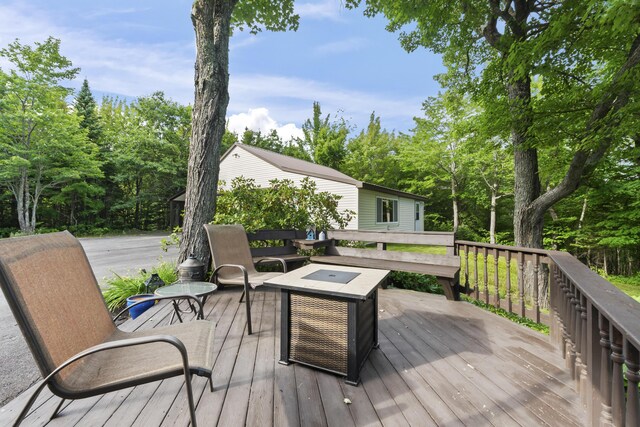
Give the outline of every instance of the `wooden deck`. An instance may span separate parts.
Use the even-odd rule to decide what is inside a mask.
[[[561,357],[544,336],[463,302],[450,302],[439,296],[394,289],[380,290],[380,349],[372,351],[362,371],[362,383],[357,387],[346,385],[340,377],[295,364],[284,366],[279,364],[279,293],[269,290],[256,292],[252,311],[256,333],[247,337],[244,305],[238,304],[239,290],[226,289],[215,294],[206,303],[208,318],[217,323],[214,350],[217,354],[213,378],[214,392],[210,391],[205,379],[196,376],[193,383],[199,426],[227,426],[238,425],[261,426],[356,426],[373,425],[396,426],[486,426],[577,426],[585,424],[585,412]],[[59,416],[50,422],[46,420],[60,400],[45,390],[23,425],[73,426],[188,425],[189,419],[183,380],[179,377],[65,404]],[[169,306],[163,306],[122,325],[123,329],[147,328],[168,323],[170,316]],[[27,392],[0,409],[0,425],[9,425],[24,403]]]

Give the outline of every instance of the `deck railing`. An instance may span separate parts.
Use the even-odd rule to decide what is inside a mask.
[[[456,240],[456,248],[461,258],[461,284],[469,296],[550,326],[550,339],[561,351],[583,402],[588,411],[590,425],[615,426],[640,426],[640,397],[639,393],[640,367],[640,305],[568,253]],[[528,302],[525,289],[528,285],[534,293]],[[539,288],[548,289],[547,293],[543,296],[538,293]],[[501,287],[500,275],[504,276]]]

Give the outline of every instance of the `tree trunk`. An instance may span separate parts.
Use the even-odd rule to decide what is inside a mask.
[[[490,244],[496,244],[495,230],[496,232],[496,217],[497,197],[497,193],[495,187],[491,189],[490,220],[490,225],[489,229],[490,235]]]
[[[190,145],[183,231],[178,262],[182,262],[191,252],[207,266],[210,257],[207,239],[203,225],[211,221],[215,213],[220,151],[221,142],[225,129],[225,117],[229,100],[228,89],[228,58],[231,14],[238,0],[195,0],[192,9],[192,21],[196,35],[195,92],[195,99],[192,116],[192,133]]]
[[[581,229],[583,225],[586,214],[587,207],[588,201],[588,199],[585,195],[583,202],[583,204],[581,212],[579,219],[578,225],[578,229]]]
[[[514,150],[514,170],[515,174],[514,197],[514,233],[515,245],[534,248],[542,248],[543,213],[532,208],[532,203],[540,196],[541,186],[538,171],[538,159],[537,150],[529,147],[527,135],[532,121],[532,115],[530,103],[530,77],[508,83],[508,90],[512,122],[511,137]]]
[[[457,232],[459,227],[459,209],[457,195],[457,187],[456,182],[453,176],[451,179],[451,192],[452,198],[453,220],[453,232]]]
[[[140,229],[140,199],[141,183],[141,179],[137,176],[135,183],[135,196],[134,219],[134,229]]]

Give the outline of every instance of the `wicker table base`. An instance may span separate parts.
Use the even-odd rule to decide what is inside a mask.
[[[346,376],[346,384],[358,385],[360,370],[371,349],[378,346],[377,317],[377,289],[365,300],[339,298],[281,289],[281,350],[280,363],[297,362]]]
[[[377,287],[386,277],[389,271],[339,266],[332,266],[330,271],[326,266],[311,264],[264,283],[281,289],[281,347],[280,364],[287,364],[294,362],[301,363],[345,376],[347,384],[355,385],[359,383],[361,368],[371,350],[378,346],[378,319],[377,312],[378,300]]]

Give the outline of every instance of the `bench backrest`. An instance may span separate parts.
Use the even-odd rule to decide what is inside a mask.
[[[460,267],[460,256],[421,253],[415,252],[392,251],[373,249],[368,249],[333,246],[326,247],[326,255],[345,256],[363,258],[368,258],[392,261],[447,266]]]
[[[297,253],[296,247],[292,244],[291,240],[298,239],[303,239],[307,236],[304,231],[290,229],[292,230],[259,230],[247,234],[249,242],[254,242],[258,241],[265,242],[273,242],[271,241],[281,242],[281,245],[275,245],[255,247],[251,247],[251,253],[253,257],[257,257],[262,256],[267,257],[271,256],[295,254]]]
[[[338,240],[346,240],[368,242],[376,243],[379,250],[384,249],[387,243],[396,243],[435,246],[442,246],[446,247],[446,255],[455,255],[455,233],[451,232],[438,232],[428,231],[422,232],[400,231],[372,231],[350,230],[329,230],[326,237]]]

